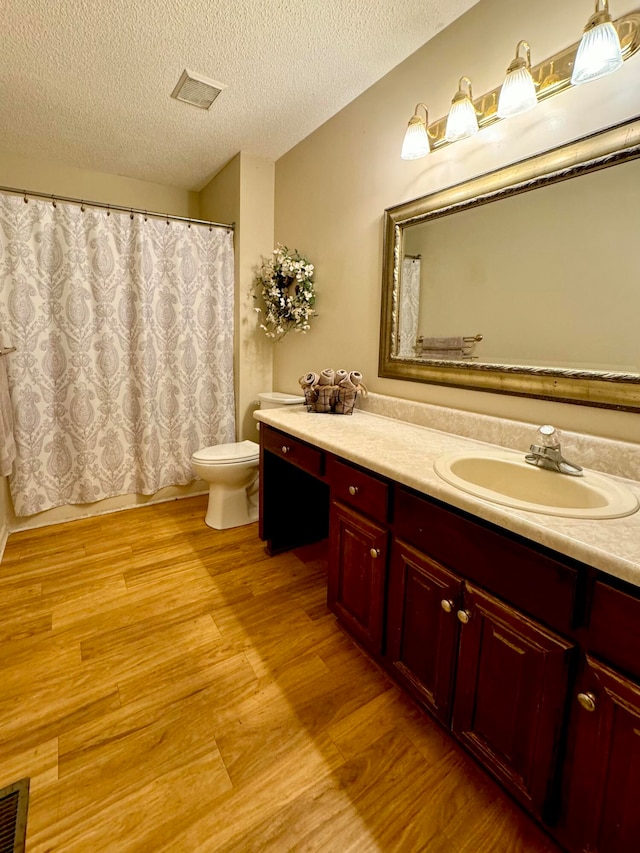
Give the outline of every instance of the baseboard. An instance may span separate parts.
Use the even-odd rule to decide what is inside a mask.
[[[8,539],[9,531],[5,523],[0,529],[0,563],[1,565],[5,549]]]
[[[62,523],[107,515],[127,510],[140,508],[158,503],[162,503],[208,494],[208,488],[204,482],[198,480],[186,486],[169,486],[152,495],[126,495],[105,499],[93,505],[68,505],[48,510],[38,515],[18,518],[15,525],[8,533],[13,533],[40,528]]]

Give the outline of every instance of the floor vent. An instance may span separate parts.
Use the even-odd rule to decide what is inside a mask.
[[[224,84],[219,83],[185,69],[171,95],[173,98],[203,109],[209,109],[213,102],[225,87]]]
[[[0,853],[24,853],[25,847],[29,786],[29,779],[25,778],[4,788],[0,789]]]

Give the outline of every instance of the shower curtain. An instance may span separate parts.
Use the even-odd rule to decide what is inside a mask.
[[[0,323],[17,349],[7,360],[14,424],[16,458],[10,485],[16,515],[26,516],[63,504],[87,503],[122,494],[152,494],[164,486],[185,484],[195,480],[189,458],[196,448],[235,440],[233,365],[233,234],[228,230],[88,208],[0,194]]]
[[[414,356],[418,332],[421,262],[420,258],[403,258],[400,297],[399,326],[399,341],[398,356]]]

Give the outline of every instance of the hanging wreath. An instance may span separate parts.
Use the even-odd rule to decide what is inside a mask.
[[[313,308],[316,298],[313,280],[314,266],[296,251],[290,253],[288,248],[279,244],[273,252],[273,257],[264,261],[253,282],[257,291],[253,299],[262,299],[264,307],[255,307],[256,312],[263,315],[260,327],[268,337],[280,341],[288,332],[293,331],[305,334],[310,328],[309,320],[316,314]]]

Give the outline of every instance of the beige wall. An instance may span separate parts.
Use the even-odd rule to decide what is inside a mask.
[[[257,440],[256,424],[252,416],[259,393],[272,389],[272,373],[273,345],[258,329],[252,285],[256,267],[261,257],[269,255],[273,248],[274,162],[241,152],[201,191],[201,208],[203,217],[218,221],[235,222],[235,274],[236,278],[234,362],[236,394],[237,434],[239,439]]]
[[[634,414],[377,378],[382,250],[382,215],[385,208],[445,187],[640,114],[639,56],[633,57],[613,76],[560,94],[528,113],[493,125],[472,138],[447,147],[419,161],[405,162],[399,156],[404,131],[417,101],[427,102],[432,120],[446,115],[460,75],[470,75],[476,95],[489,90],[501,82],[519,39],[525,38],[531,43],[533,64],[578,41],[592,7],[581,3],[560,4],[547,0],[532,4],[523,0],[483,0],[276,163],[276,240],[301,250],[317,267],[318,315],[308,336],[289,336],[274,349],[274,388],[285,391],[298,391],[297,378],[304,372],[329,366],[363,370],[369,388],[380,393],[540,423],[551,421],[560,427],[638,441],[638,416]],[[638,1],[616,0],[615,17],[633,10]]]
[[[195,192],[114,175],[87,170],[55,163],[2,154],[0,158],[0,185],[8,187],[99,202],[188,217],[199,218],[199,195]]]

